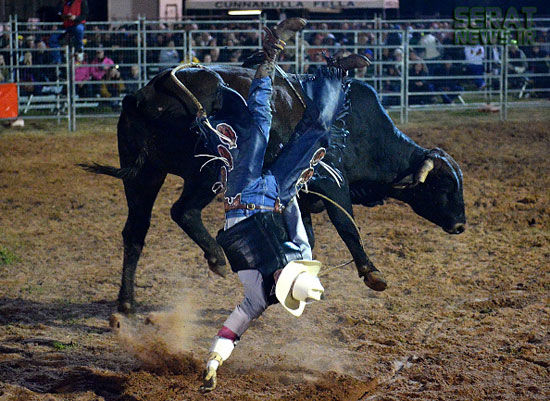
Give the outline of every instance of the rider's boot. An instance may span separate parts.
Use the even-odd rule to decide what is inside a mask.
[[[255,78],[262,78],[273,75],[276,61],[279,55],[284,49],[287,40],[293,37],[296,33],[304,28],[306,24],[305,20],[301,18],[290,18],[281,22],[271,30],[268,27],[264,28],[265,33],[263,41],[263,59],[256,72]]]
[[[366,57],[355,53],[353,53],[345,57],[332,57],[325,55],[325,59],[328,67],[335,67],[342,70],[346,73],[351,70],[356,69],[367,67],[371,64],[370,60]]]

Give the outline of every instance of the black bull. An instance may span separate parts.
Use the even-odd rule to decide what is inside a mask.
[[[122,281],[118,299],[120,312],[131,312],[134,308],[134,280],[136,268],[150,223],[152,207],[167,174],[176,174],[184,179],[183,193],[171,208],[171,217],[202,249],[211,270],[223,275],[227,271],[223,252],[204,226],[201,217],[202,209],[212,201],[215,196],[211,188],[217,177],[217,169],[213,166],[198,170],[204,160],[194,157],[200,144],[196,133],[191,129],[197,109],[195,105],[172,80],[168,72],[160,74],[136,94],[125,97],[118,125],[118,145],[121,169],[98,165],[83,165],[88,170],[117,177],[123,180],[128,207],[128,217],[123,231],[124,255]],[[352,214],[352,204],[371,206],[381,204],[387,196],[408,203],[416,213],[441,227],[448,233],[458,234],[464,231],[465,219],[461,170],[456,162],[443,150],[422,148],[397,129],[381,105],[372,87],[353,80],[350,92],[350,112],[346,118],[347,127],[350,132],[345,148],[330,148],[325,159],[343,173],[344,182],[340,189],[332,179],[319,179],[309,185],[311,190],[324,194]],[[364,251],[360,237],[349,218],[338,208],[331,203],[314,195],[304,195],[299,198],[302,215],[312,247],[314,243],[311,215],[326,209],[330,219],[352,255],[359,273],[369,270],[374,266]],[[303,109],[297,97],[285,82],[277,78],[274,85],[273,108],[274,117],[266,159],[268,165],[288,138],[301,116]],[[219,106],[217,92],[220,77],[208,71],[193,68],[179,72],[178,76],[209,113]],[[246,96],[254,71],[238,67],[213,67],[228,85]],[[419,173],[423,166],[428,175],[419,180]]]

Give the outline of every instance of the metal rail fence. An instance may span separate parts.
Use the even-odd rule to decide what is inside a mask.
[[[289,73],[310,73],[325,63],[324,56],[353,52],[367,55],[373,63],[367,69],[354,71],[354,77],[367,82],[375,88],[387,110],[399,113],[400,122],[407,122],[411,113],[420,111],[476,109],[492,103],[499,112],[500,119],[505,120],[509,109],[515,107],[548,107],[550,95],[550,19],[536,19],[534,31],[539,42],[529,46],[489,45],[470,48],[453,44],[450,20],[375,20],[314,20],[288,44],[280,66]],[[92,22],[86,24],[84,60],[78,60],[68,42],[62,48],[54,49],[46,47],[50,36],[63,30],[60,24],[22,23],[11,17],[0,36],[0,55],[4,56],[4,66],[0,61],[0,76],[18,85],[20,113],[25,118],[40,118],[67,119],[70,130],[75,130],[78,118],[99,116],[114,117],[118,115],[124,95],[140,88],[159,72],[183,62],[192,62],[239,65],[244,58],[260,47],[263,27],[277,21],[251,20],[176,22],[150,21],[140,18],[136,21]],[[464,57],[471,48],[482,53],[471,59]]]

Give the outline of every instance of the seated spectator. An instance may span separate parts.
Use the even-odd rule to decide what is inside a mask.
[[[426,81],[421,79],[409,79],[409,92],[430,92],[433,90],[433,86]],[[422,63],[414,63],[411,68],[409,74],[410,78],[419,78],[427,76],[427,73],[424,69]],[[431,103],[431,99],[429,95],[423,94],[425,95],[418,95],[410,96],[409,100],[409,104],[426,104]]]
[[[104,76],[104,82],[101,84],[100,91],[101,96],[105,98],[112,98],[119,97],[123,94],[125,90],[125,86],[120,73],[118,66],[111,66],[108,70]],[[120,107],[120,101],[114,100],[110,105],[113,110],[118,110]]]
[[[438,68],[434,70],[434,75],[442,77],[442,79],[435,81],[435,87],[437,91],[444,92],[460,92],[464,89],[457,83],[457,79],[453,77],[461,75],[461,71],[456,66],[449,62],[447,62],[442,65],[438,65]],[[458,95],[459,94],[452,94],[442,93],[441,97],[444,103],[451,104]]]
[[[325,59],[322,53],[316,53],[318,52],[311,54],[311,57],[306,58],[312,63],[307,63],[304,67],[304,72],[308,74],[313,74],[323,65],[325,65]],[[314,63],[316,64],[311,64]]]
[[[93,94],[89,82],[92,78],[91,66],[87,65],[86,55],[84,55],[84,59],[81,61],[76,58],[75,63],[75,71],[74,76],[76,84],[76,92],[78,96],[82,98],[91,97]]]
[[[229,59],[229,62],[235,64],[239,64],[240,62],[241,54],[242,54],[241,50],[236,50],[232,52]]]
[[[232,39],[228,39],[226,43],[226,46],[222,48],[222,49],[219,56],[219,61],[225,63],[230,62],[230,60],[233,54],[236,50],[233,48],[237,45],[235,43]]]
[[[386,38],[385,45],[390,46],[402,46],[402,34],[399,32],[390,32],[387,36]],[[394,26],[390,28],[392,29],[401,29],[399,25]]]
[[[382,104],[385,106],[396,105],[400,105],[400,96],[388,96],[383,94],[396,94],[401,92],[401,81],[396,79],[383,81],[382,94]],[[385,71],[385,76],[392,78],[400,78],[400,73],[394,65],[389,65]]]
[[[373,63],[368,66],[363,68],[356,69],[349,72],[350,76],[355,78],[364,80],[367,83],[372,86],[374,86],[374,81],[373,77],[375,76],[375,69],[376,67],[374,63]],[[372,49],[366,49],[363,54],[371,63],[374,59],[374,55]],[[339,53],[339,57],[345,57],[351,54],[351,52],[346,51]]]
[[[41,39],[36,46],[37,51],[33,53],[34,64],[43,66],[36,70],[36,76],[37,80],[45,82],[50,82],[56,80],[56,74],[55,67],[46,67],[52,64],[51,52],[48,52],[46,43]]]
[[[220,49],[219,47],[215,47],[211,49],[210,50],[211,63],[215,63],[219,61],[220,53]]]
[[[550,68],[549,70],[550,55],[543,50],[539,44],[536,44],[530,48],[529,58],[535,59],[529,62],[529,72],[535,74],[543,74],[545,75],[532,77],[534,88],[539,91],[534,93],[538,97],[550,97]]]
[[[336,54],[339,50],[339,46],[340,44],[336,42],[335,37],[332,33],[328,33],[324,39],[323,40],[323,45],[327,47],[328,54],[332,56]]]
[[[24,45],[24,49],[35,49],[36,47],[35,36],[31,35],[30,35],[26,37]]]
[[[130,69],[130,72],[125,81],[125,92],[129,94],[134,93],[138,90],[140,85],[139,66],[137,65],[132,65]]]
[[[543,50],[546,54],[550,54],[550,29],[546,28],[547,29],[538,30],[537,33],[537,39],[536,41],[540,44],[541,50]]]
[[[424,60],[431,61],[439,59],[441,54],[441,44],[437,38],[430,32],[426,32],[421,38],[419,43],[421,46],[421,51],[420,55]],[[429,75],[435,68],[435,64],[428,63],[427,66]],[[436,27],[432,29],[437,29]],[[434,26],[432,23],[432,27]]]
[[[0,83],[7,82],[11,81],[10,80],[10,76],[9,69],[5,62],[4,54],[0,54]]]
[[[454,32],[448,32],[445,36],[442,41],[443,53],[443,59],[448,60],[455,60],[457,61],[465,59],[465,52],[462,46],[455,45],[455,39]]]
[[[108,71],[110,66],[114,65],[114,61],[111,59],[105,56],[103,49],[98,49],[96,52],[96,56],[94,60],[90,63],[95,65],[91,67],[91,72],[93,79],[98,81],[102,80]]]
[[[307,54],[307,58],[312,61],[318,60],[319,59],[318,55],[322,55],[323,53],[327,51],[327,49],[320,47],[323,43],[323,36],[319,33],[317,33],[313,38],[310,44],[311,46],[315,46],[317,48],[308,48],[306,52]]]
[[[403,61],[403,50],[400,48],[396,48],[393,53],[394,66],[399,76],[401,76],[402,67]]]
[[[20,87],[21,93],[24,95],[36,95],[40,94],[41,90],[41,86],[33,84],[36,80],[34,74],[33,68],[31,67],[33,64],[32,53],[28,51],[23,54],[23,68],[20,68],[19,79],[20,82],[23,83]]]
[[[4,25],[0,26],[2,33],[0,35],[0,50],[2,53],[9,52],[11,40],[10,39],[11,34],[10,33],[10,28],[9,24]]]
[[[96,52],[96,56],[94,60],[92,60],[90,69],[92,80],[97,81],[102,81],[109,70],[110,66],[114,65],[114,61],[111,59],[105,56],[103,49],[98,49]],[[96,84],[90,84],[90,94],[93,96],[100,96],[100,87]]]
[[[181,59],[175,47],[175,42],[172,40],[167,43],[167,46],[160,51],[159,59],[159,63],[160,63],[166,66],[170,66],[177,65]]]
[[[428,76],[429,72],[427,65],[424,61],[418,54],[418,53],[411,49],[409,53],[409,61],[411,65],[416,64],[421,64],[423,70]]]
[[[465,56],[465,60],[468,62],[467,67],[467,71],[468,75],[474,75],[480,77],[474,79],[474,83],[478,89],[483,89],[486,85],[484,78],[483,80],[484,69],[483,62],[485,57],[484,50],[484,46],[480,45],[474,46],[465,46],[464,51]]]
[[[246,33],[242,43],[244,46],[257,47],[259,46],[260,40],[260,36],[257,31],[253,31],[255,32],[250,32]],[[243,59],[247,58],[249,56],[253,53],[254,49],[243,49],[243,56],[242,54]]]
[[[527,77],[523,75],[526,71],[528,66],[526,59],[525,53],[515,44],[509,46],[508,57],[508,73],[516,75],[509,78],[509,87],[514,88],[521,88],[528,81]]]

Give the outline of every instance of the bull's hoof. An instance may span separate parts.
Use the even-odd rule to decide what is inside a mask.
[[[113,331],[118,332],[116,331],[120,330],[121,325],[122,317],[120,314],[116,313],[114,314],[112,314],[109,319],[109,325]]]
[[[159,313],[157,312],[152,312],[148,314],[145,319],[145,324],[148,325],[156,326],[160,326],[161,317]]]
[[[135,313],[135,308],[131,302],[127,301],[121,302],[123,301],[119,301],[117,311],[126,315],[127,315]]]
[[[229,272],[229,270],[226,264],[220,264],[215,261],[208,259],[208,266],[211,271],[216,274],[224,278],[226,277],[226,276]]]
[[[383,276],[382,272],[376,270],[366,273],[364,277],[364,281],[367,286],[373,290],[378,291],[384,291],[387,287],[387,283]]]

